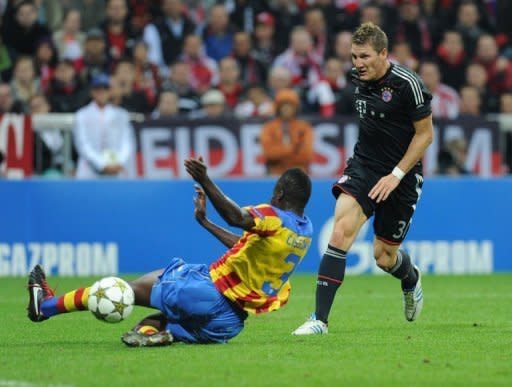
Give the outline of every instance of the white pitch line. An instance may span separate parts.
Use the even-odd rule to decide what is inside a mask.
[[[0,378],[0,387],[72,387],[72,385],[68,384],[42,384],[16,380],[1,380]]]

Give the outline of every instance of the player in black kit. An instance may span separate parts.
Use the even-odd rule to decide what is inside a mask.
[[[352,58],[353,62],[352,79],[356,87],[354,97],[355,108],[359,116],[359,138],[354,150],[354,155],[349,161],[343,175],[333,187],[332,191],[337,200],[334,215],[334,224],[328,247],[321,261],[318,273],[316,296],[316,311],[306,322],[294,331],[294,335],[326,334],[328,317],[337,290],[344,280],[346,255],[361,228],[368,218],[374,215],[374,257],[378,266],[401,281],[404,303],[405,316],[408,321],[414,321],[420,313],[423,303],[420,272],[411,262],[409,255],[399,248],[407,233],[420,195],[423,182],[421,159],[433,138],[433,128],[430,101],[432,97],[417,74],[404,67],[390,63],[388,59],[388,40],[386,34],[377,26],[371,23],[365,23],[356,30],[352,39]]]

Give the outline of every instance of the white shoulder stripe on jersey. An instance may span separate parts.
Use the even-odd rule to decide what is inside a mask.
[[[416,105],[418,105],[424,102],[423,94],[421,91],[421,87],[417,79],[415,79],[412,75],[408,74],[404,71],[395,67],[392,69],[392,73],[408,81],[413,91],[414,96]]]
[[[423,96],[419,82],[411,75],[406,73],[405,71],[394,67],[392,71],[394,74],[408,81],[413,91],[414,96],[416,105],[418,105],[424,102]]]
[[[394,67],[392,71],[394,74],[408,81],[413,91],[414,96],[416,105],[418,105],[424,102],[424,100],[423,95],[421,91],[421,87],[417,79],[415,79],[412,75],[407,73],[403,70],[396,67]]]
[[[421,86],[417,79],[416,79],[414,75],[401,68],[399,68],[395,66],[393,69],[394,70],[396,75],[401,74],[403,79],[404,78],[408,79],[412,81],[412,86],[413,84],[415,89],[418,93],[418,95],[422,97]],[[419,99],[423,100],[423,97]]]

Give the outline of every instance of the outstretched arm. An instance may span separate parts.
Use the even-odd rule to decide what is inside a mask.
[[[204,190],[196,184],[195,189],[197,195],[194,199],[194,207],[195,205],[194,213],[195,217],[199,224],[207,230],[226,246],[229,248],[233,247],[240,238],[241,237],[217,225],[209,220],[206,216],[206,196]]]
[[[248,211],[241,208],[233,201],[224,195],[217,185],[211,180],[207,173],[207,168],[201,157],[198,159],[190,158],[185,161],[185,166],[187,171],[192,177],[203,189],[217,211],[226,222],[231,226],[238,227],[245,230],[251,230],[255,225],[255,223]]]

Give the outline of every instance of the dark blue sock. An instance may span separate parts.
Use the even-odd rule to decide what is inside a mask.
[[[397,259],[396,263],[388,272],[396,278],[401,279],[401,286],[403,290],[413,290],[417,282],[418,278],[417,274],[411,262],[410,256],[403,250],[397,250]]]
[[[318,274],[316,294],[316,318],[326,323],[327,323],[329,313],[335,297],[336,292],[343,282],[346,265],[346,252],[333,246],[329,245],[323,256],[319,269]]]

